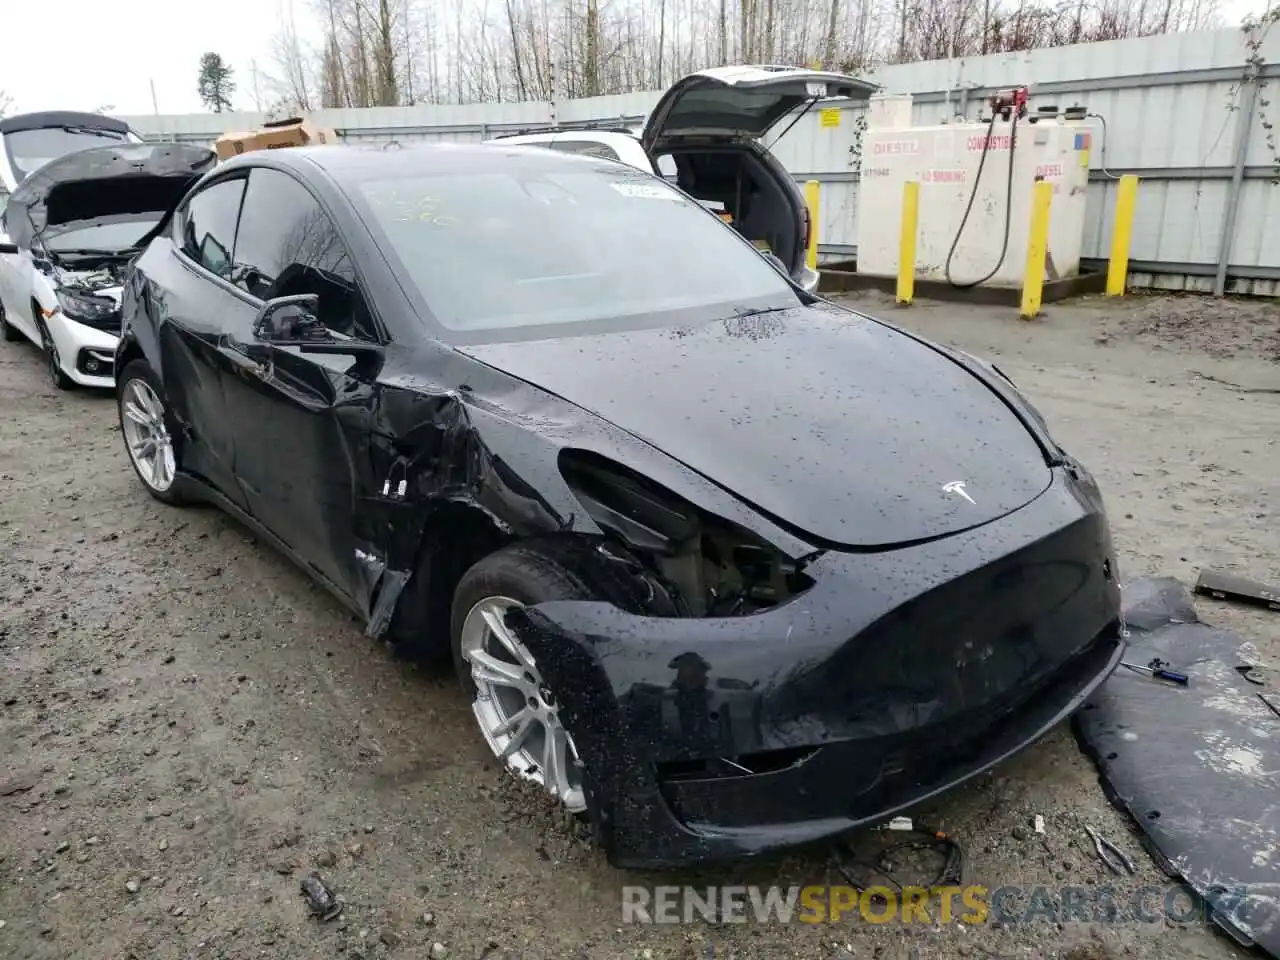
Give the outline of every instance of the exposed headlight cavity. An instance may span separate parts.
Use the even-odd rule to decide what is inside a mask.
[[[57,302],[65,315],[74,320],[96,326],[110,325],[117,319],[119,311],[113,299],[97,296],[86,292],[65,288],[61,288],[56,291]]]
[[[596,524],[650,566],[653,572],[674,590],[680,606],[691,616],[743,616],[782,603],[813,584],[802,572],[799,564],[756,536],[727,521],[705,513],[676,494],[618,464],[588,452],[569,450],[562,453],[559,466],[565,481]]]

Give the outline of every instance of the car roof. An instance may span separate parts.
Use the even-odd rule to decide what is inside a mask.
[[[100,114],[69,111],[47,111],[14,115],[0,119],[0,135],[28,130],[66,126],[83,126],[125,134],[132,132],[128,125],[122,121]]]
[[[295,147],[278,150],[246,153],[225,162],[217,169],[229,171],[241,167],[266,166],[292,169],[301,174],[318,166],[343,188],[374,179],[392,179],[427,174],[508,172],[514,169],[536,170],[581,169],[584,164],[616,172],[618,164],[613,161],[587,156],[553,151],[537,145],[491,143],[452,143],[369,146],[336,145]]]

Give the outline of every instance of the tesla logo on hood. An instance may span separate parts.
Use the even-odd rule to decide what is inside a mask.
[[[945,493],[960,497],[972,504],[977,504],[966,490],[966,481],[952,481],[942,485],[942,489]]]

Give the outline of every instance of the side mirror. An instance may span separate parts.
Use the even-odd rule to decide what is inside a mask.
[[[18,248],[16,244],[5,242],[0,242],[0,254],[14,255],[18,255]]]
[[[254,327],[254,334],[260,341],[298,348],[301,353],[347,356],[356,360],[350,372],[359,380],[372,380],[381,369],[385,354],[382,346],[361,341],[335,338],[316,318],[319,299],[317,295],[307,294],[276,298],[266,301],[258,313]]]
[[[301,341],[322,342],[331,339],[327,331],[316,318],[320,298],[313,294],[300,295],[274,298],[265,302],[258,312],[254,325],[254,334],[257,339],[266,342],[296,343]]]

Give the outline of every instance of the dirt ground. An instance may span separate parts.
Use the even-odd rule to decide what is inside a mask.
[[[0,352],[0,956],[7,958],[412,958],[618,960],[837,958],[1226,958],[1243,953],[1205,926],[1156,923],[919,924],[623,925],[619,890],[624,883],[839,882],[825,857],[815,855],[677,876],[622,875],[507,780],[487,755],[453,678],[398,660],[286,561],[214,510],[174,510],[147,499],[126,462],[110,397],[52,390],[34,347],[3,343]],[[1057,436],[1096,471],[1106,496],[1125,576],[1160,572],[1191,582],[1201,565],[1235,569],[1272,582],[1280,580],[1280,392],[1280,374],[1280,307],[1194,299],[1133,299],[1118,308],[1099,299],[1051,308],[1040,322],[1019,322],[1011,312],[919,303],[906,311],[871,297],[862,306],[999,363],[1039,405]],[[1085,843],[1083,824],[1095,825],[1140,864],[1133,886],[1163,882],[1129,826],[1106,802],[1091,766],[1064,728],[1008,764],[925,812],[964,844],[967,880],[990,888],[1111,884]],[[1273,656],[1280,656],[1275,617],[1202,602],[1205,619],[1239,628]],[[298,884],[318,868],[347,903],[343,917],[325,924],[309,918]],[[1035,814],[1046,820],[1043,837],[1028,828]]]

